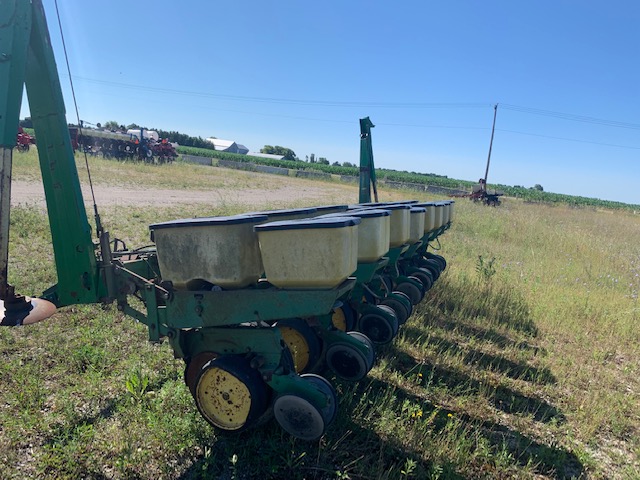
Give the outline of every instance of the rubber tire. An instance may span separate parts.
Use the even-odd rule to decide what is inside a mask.
[[[195,394],[197,383],[197,381],[203,366],[218,356],[218,354],[213,352],[201,352],[188,359],[185,359],[184,381],[186,386],[188,387],[195,400]]]
[[[374,367],[376,357],[376,353],[375,347],[373,343],[366,335],[361,332],[356,331],[352,331],[347,334],[352,337],[357,339],[363,343],[368,347],[367,364],[369,370]]]
[[[329,402],[327,406],[320,410],[324,421],[327,426],[331,424],[336,418],[338,411],[338,399],[337,394],[332,384],[325,378],[319,375],[309,373],[301,375],[301,378],[315,385],[329,398]]]
[[[344,380],[351,381],[358,381],[365,377],[370,369],[370,361],[364,354],[351,345],[344,343],[338,342],[329,346],[325,356],[325,360],[328,368],[338,376]]]
[[[434,281],[431,271],[425,268],[421,268],[416,271],[411,273],[411,275],[419,279],[422,284],[424,288],[425,292],[431,289],[433,285]]]
[[[437,261],[433,259],[430,259],[426,260],[425,265],[422,267],[431,272],[434,282],[437,281],[440,276],[442,272],[442,270],[441,266],[438,261]]]
[[[410,316],[410,312],[406,305],[400,300],[394,297],[389,296],[383,299],[380,303],[380,305],[388,306],[393,309],[399,324],[402,325],[407,321]]]
[[[358,330],[367,336],[374,344],[381,345],[387,344],[391,342],[397,333],[398,329],[398,321],[392,308],[385,305],[379,305],[376,307],[393,315],[393,322],[381,314],[375,313],[366,313],[358,320]]]
[[[240,355],[224,355],[210,361],[202,367],[197,383],[195,395],[196,406],[205,420],[215,427],[223,431],[243,431],[256,425],[268,407],[268,392],[267,385],[263,380],[259,371],[250,367],[249,362],[246,358]],[[248,390],[251,403],[244,423],[238,427],[228,428],[213,419],[203,405],[203,399],[207,393],[207,386],[220,386],[220,380],[207,378],[213,368],[223,371],[242,383]],[[229,392],[219,393],[223,400],[218,403],[226,402],[232,405],[228,399]],[[209,385],[205,383],[209,379]]]
[[[420,302],[424,296],[424,289],[420,280],[414,277],[412,278],[419,282],[421,286],[419,287],[409,282],[404,282],[400,283],[396,286],[396,290],[401,292],[408,296],[414,306]]]
[[[426,257],[427,259],[431,259],[436,261],[440,264],[442,272],[446,269],[447,265],[446,259],[443,256],[429,252],[427,252]]]
[[[294,394],[285,394],[277,397],[274,403],[274,415],[278,423],[283,429],[296,438],[307,441],[314,441],[320,438],[324,434],[326,426],[322,413],[318,408],[306,399]]]

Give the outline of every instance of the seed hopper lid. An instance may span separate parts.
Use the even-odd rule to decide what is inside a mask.
[[[419,203],[419,201],[417,200],[401,200],[403,201],[398,201],[386,202],[386,205],[407,204],[411,204],[410,205]]]
[[[316,213],[321,214],[323,214],[323,212],[330,211],[346,211],[349,207],[350,206],[345,204],[343,205],[330,205],[320,206],[314,207],[316,211]]]
[[[255,232],[266,231],[309,229],[332,228],[339,228],[353,226],[360,224],[361,222],[360,218],[348,216],[325,216],[307,219],[270,222],[254,226]]]
[[[377,209],[373,208],[365,209],[351,210],[346,213],[350,216],[353,216],[361,218],[370,218],[375,217],[390,216],[390,210],[385,208],[381,208]],[[337,215],[345,215],[343,214],[334,214]]]
[[[392,210],[390,211],[397,210],[407,210],[411,208],[412,207],[408,204],[387,204],[383,205],[378,205],[378,209],[379,208],[386,210]]]
[[[421,213],[425,213],[426,212],[426,208],[422,206],[412,206],[410,210],[410,213],[415,214]]]
[[[412,206],[421,207],[435,206],[438,202],[432,201],[428,201],[430,202],[420,202],[412,205]]]
[[[273,210],[267,211],[249,212],[244,215],[266,215],[270,219],[274,219],[281,216],[300,215],[306,214],[307,215],[313,215],[316,211],[316,207],[311,207],[307,208],[291,209]]]
[[[268,219],[267,215],[251,214],[244,214],[242,215],[193,218],[175,220],[153,224],[148,227],[151,231],[168,228],[194,227],[205,226],[222,226],[246,223],[256,223],[265,221]]]
[[[354,204],[349,205],[349,208],[352,209],[362,208],[379,207],[386,205],[386,203],[384,202],[368,202],[364,203]]]

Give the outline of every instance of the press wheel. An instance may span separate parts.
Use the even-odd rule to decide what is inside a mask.
[[[210,361],[218,356],[218,354],[211,352],[201,352],[186,360],[186,364],[184,374],[184,381],[193,396],[195,397],[197,383],[202,367]]]
[[[363,343],[367,346],[368,353],[366,357],[368,370],[372,369],[375,362],[375,347],[372,341],[364,334],[360,332],[354,331],[350,331],[352,332],[348,332],[348,335],[354,338]]]
[[[443,270],[441,267],[441,265],[437,260],[433,259],[427,259],[423,267],[424,268],[431,272],[434,281],[436,281],[440,276]]]
[[[266,411],[268,404],[267,387],[258,371],[250,367],[249,362],[246,358],[238,355],[226,355],[212,360],[203,366],[198,378],[194,396],[198,409],[204,418],[214,426],[226,431],[238,431],[246,429],[256,424],[261,415]]]
[[[440,264],[441,269],[443,272],[446,268],[447,264],[446,260],[443,256],[429,252],[425,255],[427,259],[432,259],[436,261]]]
[[[418,270],[414,271],[411,275],[419,279],[423,286],[425,291],[428,291],[432,287],[434,282],[434,278],[430,270],[423,268],[419,268]]]
[[[295,372],[302,373],[310,371],[316,364],[320,358],[321,350],[320,340],[311,327],[303,319],[287,319],[278,322],[276,325],[293,358]]]
[[[388,306],[392,308],[400,325],[405,324],[409,317],[411,313],[411,309],[404,304],[400,299],[395,296],[388,296],[381,301],[379,305],[384,305]],[[407,296],[407,303],[411,304],[411,303]],[[395,294],[400,293],[406,297],[406,296],[400,292],[394,292]]]
[[[325,425],[328,425],[332,423],[337,415],[338,400],[336,392],[334,388],[329,381],[320,375],[312,374],[304,374],[300,377],[316,386],[327,398],[327,405],[323,408],[320,411],[323,417]]]
[[[331,345],[327,350],[325,358],[328,368],[341,378],[348,381],[356,381],[360,380],[366,376],[370,369],[371,365],[366,356],[354,346],[346,343],[337,342]]]
[[[322,412],[308,400],[300,396],[293,394],[284,394],[276,398],[273,409],[276,420],[281,427],[290,434],[297,438],[308,441],[312,441],[321,437],[324,433],[326,425]]]
[[[401,292],[408,296],[411,301],[412,305],[417,305],[421,301],[424,296],[424,291],[421,283],[418,278],[413,277],[421,286],[420,287],[411,282],[406,281],[400,283],[396,286],[396,290]],[[412,277],[407,277],[411,279]]]
[[[345,332],[352,330],[354,326],[355,320],[355,313],[352,308],[348,305],[344,304],[334,309],[331,320],[332,325],[339,330]]]
[[[375,344],[387,344],[394,338],[398,331],[398,321],[394,311],[390,306],[384,305],[378,305],[377,308],[389,314],[386,316],[381,313],[370,312],[363,315],[358,322],[358,330],[363,333]]]

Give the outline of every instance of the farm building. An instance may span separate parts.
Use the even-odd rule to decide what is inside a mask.
[[[243,145],[230,140],[226,140],[210,137],[205,140],[213,144],[216,151],[221,151],[230,153],[247,154],[249,151],[249,149]]]
[[[265,154],[266,153],[255,152],[251,152],[247,155],[263,158],[277,160],[281,160],[285,157],[283,155]]]

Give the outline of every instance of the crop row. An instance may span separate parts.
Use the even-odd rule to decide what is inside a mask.
[[[292,160],[281,160],[223,152],[207,149],[179,146],[177,149],[178,153],[241,162],[246,162],[289,169],[318,171],[338,175],[357,176],[359,172],[358,167],[350,167],[336,166]],[[530,202],[553,203],[560,203],[580,207],[593,207],[613,209],[640,210],[640,205],[636,205],[593,198],[540,191],[536,189],[509,186],[499,184],[492,187],[508,196],[519,198]],[[385,169],[376,169],[377,179],[412,184],[431,185],[450,188],[471,190],[475,182],[453,179],[443,176]]]

